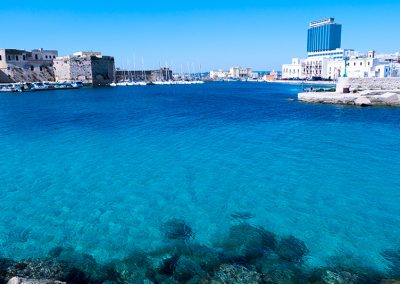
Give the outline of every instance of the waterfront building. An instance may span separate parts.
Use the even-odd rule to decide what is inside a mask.
[[[328,18],[311,22],[308,30],[307,49],[308,53],[314,52],[329,51],[337,49],[341,47],[341,36],[342,26],[334,22],[334,18]]]
[[[400,64],[400,52],[394,52],[396,53],[384,54],[374,54],[374,56],[378,58],[382,61],[390,62],[392,63],[396,63]]]
[[[308,53],[308,57],[302,61],[302,70],[303,74],[299,78],[315,78],[332,79],[336,79],[344,74],[345,59],[355,56],[355,51],[351,49],[337,49],[329,51],[324,51]]]
[[[352,49],[344,49],[340,48],[341,40],[341,25],[335,23],[333,18],[326,19],[312,22],[308,31],[307,46],[307,58],[303,59],[293,58],[291,64],[282,64],[282,79],[288,80],[299,79],[315,79],[313,80],[326,79],[334,80],[346,76],[352,78],[379,78],[400,76],[399,68],[400,62],[400,53],[386,54],[378,54],[374,51],[363,54]]]
[[[229,73],[230,77],[236,79],[257,78],[255,77],[257,77],[255,73],[253,73],[252,68],[235,67],[231,67]]]
[[[304,60],[297,58],[293,58],[291,64],[283,64],[282,67],[282,79],[303,79],[304,77],[303,69],[304,61]]]
[[[279,73],[275,71],[270,71],[272,72],[267,72],[266,74],[262,76],[262,80],[267,81],[274,81],[279,79]]]
[[[16,49],[0,49],[0,83],[28,82],[43,81],[54,81],[53,63],[53,59],[58,56],[58,51],[54,50],[35,49],[31,51]]]
[[[86,84],[99,85],[106,85],[115,81],[115,65],[114,58],[110,56],[104,56],[99,52],[77,52],[69,56],[60,57],[54,58],[54,69],[55,79],[58,81],[81,81]]]
[[[245,80],[246,79],[258,79],[259,76],[257,72],[253,72],[251,68],[245,67],[247,68],[241,67],[231,67],[229,71],[223,70],[221,70],[223,69],[210,71],[210,79],[214,80],[235,79]]]
[[[210,79],[215,80],[217,80],[226,79],[230,77],[230,73],[229,71],[225,71],[221,69],[219,70],[214,70],[210,71]]]
[[[346,60],[342,59],[334,59],[322,56],[303,59],[294,58],[292,64],[284,64],[282,67],[282,79],[302,79],[325,79],[336,80],[346,74],[347,77],[354,78],[376,78],[395,77],[400,75],[397,64],[391,64],[376,57],[367,57],[369,56],[358,54],[360,55],[347,57]]]

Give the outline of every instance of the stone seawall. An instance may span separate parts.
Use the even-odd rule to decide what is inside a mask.
[[[343,93],[343,88],[349,88],[352,93],[352,91],[375,90],[400,90],[400,77],[396,77],[392,78],[339,78],[336,89],[338,93]]]
[[[340,78],[336,87],[336,92],[314,92],[298,93],[298,100],[300,101],[316,103],[337,104],[358,105],[362,106],[377,105],[400,106],[400,78]]]

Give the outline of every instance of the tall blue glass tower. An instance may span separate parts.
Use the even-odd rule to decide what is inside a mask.
[[[315,21],[310,23],[310,27],[308,31],[307,52],[314,52],[327,51],[334,50],[341,47],[341,36],[342,26],[334,22],[334,18],[329,18],[321,20]]]

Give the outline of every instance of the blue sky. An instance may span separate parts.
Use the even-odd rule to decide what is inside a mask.
[[[398,34],[400,26],[396,13],[400,8],[400,0],[360,1],[343,0],[327,1],[323,0],[315,1],[308,0],[290,1],[251,0],[241,1],[214,0],[192,1],[188,0],[168,1],[151,0],[143,1],[128,0],[102,1],[54,0],[28,1],[24,0],[14,1],[5,0],[0,6],[1,47],[27,49],[39,48],[58,49],[62,56],[80,50],[96,50],[108,55],[114,55],[118,66],[132,66],[135,61],[138,69],[142,67],[142,58],[145,68],[157,68],[159,64],[173,66],[175,70],[199,69],[201,63],[202,71],[239,65],[252,67],[256,70],[265,70],[280,69],[282,63],[289,63],[292,57],[304,57],[306,53],[306,33],[309,21],[327,17],[335,17],[337,22],[343,24],[342,47],[365,51],[372,49],[382,52],[400,51],[400,38]]]

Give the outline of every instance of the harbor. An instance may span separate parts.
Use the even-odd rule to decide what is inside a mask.
[[[27,278],[54,279],[71,283],[63,273],[74,267],[94,283],[112,282],[116,274],[119,280],[114,283],[136,283],[132,279],[162,283],[162,278],[187,279],[175,271],[166,275],[160,267],[165,259],[171,259],[176,254],[177,272],[186,269],[188,263],[197,270],[188,270],[187,277],[211,277],[238,259],[255,275],[270,275],[270,262],[275,269],[289,273],[302,272],[292,283],[312,283],[314,269],[323,275],[336,269],[330,262],[333,251],[353,253],[356,263],[344,262],[358,278],[369,277],[370,266],[379,271],[374,276],[384,280],[387,267],[382,265],[383,254],[398,247],[398,215],[389,212],[399,204],[398,187],[393,185],[400,173],[399,130],[400,108],[384,107],[340,107],[329,104],[306,104],[287,100],[303,90],[300,85],[236,82],[209,82],[202,85],[151,87],[89,87],[60,93],[36,92],[34,96],[0,95],[0,136],[1,154],[0,177],[3,187],[0,200],[1,216],[0,236],[3,257],[14,261],[5,262],[7,281],[15,276]],[[255,262],[268,265],[251,268]],[[243,243],[255,250],[243,250]],[[58,266],[66,262],[69,266]]]
[[[399,22],[394,12],[400,9],[400,1],[387,0],[373,1],[324,0],[286,1],[66,1],[23,1],[3,1],[0,11],[1,34],[0,69],[0,284],[400,284],[400,38],[397,33]]]
[[[31,83],[18,83],[4,84],[0,84],[0,92],[29,92],[46,91],[65,90],[78,89],[83,87],[85,85],[81,82],[35,82]]]

